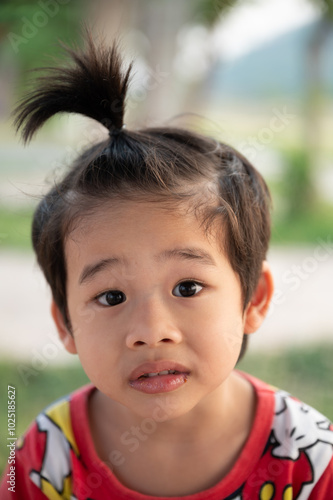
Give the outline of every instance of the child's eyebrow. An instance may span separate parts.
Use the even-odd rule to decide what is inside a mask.
[[[216,263],[212,256],[209,253],[202,249],[194,247],[189,247],[187,248],[178,248],[166,250],[156,256],[156,260],[160,262],[173,259],[198,261],[203,264],[216,267]],[[127,264],[127,260],[123,258],[111,257],[112,258],[103,259],[95,263],[85,266],[79,278],[79,284],[82,285],[92,280],[94,276],[104,269],[117,266]]]
[[[81,274],[80,273],[79,283],[80,285],[90,281],[93,277],[101,271],[108,267],[111,267],[119,265],[119,264],[124,261],[122,259],[114,258],[108,258],[99,261],[93,264],[88,264],[90,265],[85,266]]]
[[[199,261],[204,264],[216,267],[217,264],[211,255],[203,249],[194,247],[188,247],[186,248],[177,248],[163,251],[162,253],[158,255],[157,260],[163,261],[176,258],[182,260],[195,260]]]

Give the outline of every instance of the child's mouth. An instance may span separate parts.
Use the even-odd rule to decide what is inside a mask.
[[[139,379],[144,378],[149,378],[157,376],[161,376],[171,374],[177,374],[181,373],[176,371],[176,370],[166,370],[156,373],[146,373],[139,377]]]
[[[168,369],[165,369],[162,365],[168,362],[160,362],[154,364],[150,362],[150,366],[146,365],[142,365],[131,374],[129,385],[135,390],[149,394],[152,394],[168,392],[175,390],[179,388],[186,383],[189,375],[189,371],[186,368],[179,365]],[[175,363],[167,363],[170,364],[176,365]],[[159,369],[158,364],[162,369]]]

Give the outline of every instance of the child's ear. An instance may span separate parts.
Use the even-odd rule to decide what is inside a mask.
[[[272,274],[268,264],[265,260],[263,263],[262,272],[256,289],[249,304],[247,306],[244,317],[245,318],[244,333],[248,334],[253,333],[260,327],[268,311],[274,290],[274,286]]]
[[[66,325],[64,318],[57,305],[53,299],[51,306],[51,314],[55,323],[60,338],[65,348],[69,353],[73,354],[77,353],[75,342],[73,337]]]

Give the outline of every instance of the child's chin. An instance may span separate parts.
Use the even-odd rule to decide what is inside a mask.
[[[153,428],[180,417],[187,414],[192,409],[191,405],[187,404],[185,398],[179,394],[168,392],[170,393],[164,393],[151,395],[147,395],[145,401],[134,406],[131,406],[130,410],[142,419],[147,419],[147,422],[143,422],[143,425],[149,427]]]

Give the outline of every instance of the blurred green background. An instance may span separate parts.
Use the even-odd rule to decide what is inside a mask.
[[[327,0],[225,0],[109,0],[105,1],[71,0],[59,2],[55,0],[2,0],[0,6],[0,258],[31,256],[30,228],[33,209],[40,196],[61,174],[80,151],[103,135],[101,128],[83,117],[72,116],[54,117],[40,132],[29,148],[25,149],[15,135],[10,113],[18,99],[26,92],[34,75],[29,70],[49,65],[50,57],[58,60],[64,58],[57,39],[69,44],[80,43],[81,24],[88,21],[96,37],[101,35],[110,40],[119,35],[127,61],[135,59],[135,69],[129,97],[126,120],[128,128],[167,123],[189,127],[231,144],[245,154],[264,175],[272,191],[274,209],[272,242],[274,247],[300,248],[316,246],[320,238],[333,242],[333,144],[331,139],[333,132],[333,3]],[[333,344],[305,344],[301,348],[249,353],[240,367],[293,393],[333,419],[332,374]],[[0,363],[1,397],[0,429],[6,430],[5,398],[8,384],[17,386],[18,433],[22,432],[40,409],[53,400],[85,382],[86,378],[76,363],[48,366],[25,384],[17,369],[18,361],[4,359]],[[6,459],[6,448],[1,445],[0,456],[1,469]],[[8,284],[1,279],[4,294]],[[9,332],[3,328],[1,336],[8,336]],[[333,295],[331,286],[327,293]]]
[[[101,134],[101,130],[81,117],[54,117],[39,134],[28,152],[19,145],[9,118],[10,111],[36,75],[28,70],[42,67],[63,58],[63,52],[57,43],[59,39],[68,44],[80,43],[81,24],[88,21],[97,37],[101,33],[109,40],[119,36],[127,60],[135,59],[135,70],[131,87],[126,120],[129,127],[167,122],[193,127],[238,147],[263,172],[273,192],[274,208],[273,242],[277,244],[294,243],[311,243],[332,233],[333,195],[332,152],[333,119],[332,115],[333,67],[331,60],[333,45],[333,7],[329,0],[291,0],[289,4],[289,25],[286,19],[287,10],[282,19],[271,20],[273,35],[279,25],[281,30],[261,43],[255,43],[254,31],[262,29],[264,38],[265,10],[270,3],[274,9],[275,0],[191,0],[151,1],[147,0],[101,1],[69,0],[60,4],[55,0],[2,1],[0,7],[0,177],[1,185],[0,216],[1,247],[29,249],[29,226],[35,198],[45,187],[45,178],[52,182],[53,172],[59,173],[81,149]],[[293,5],[310,9],[302,22],[302,11],[296,11],[298,23],[288,28],[293,15]],[[240,43],[240,31],[248,15],[248,33],[241,32],[244,43]],[[282,17],[284,2],[279,3]]]

